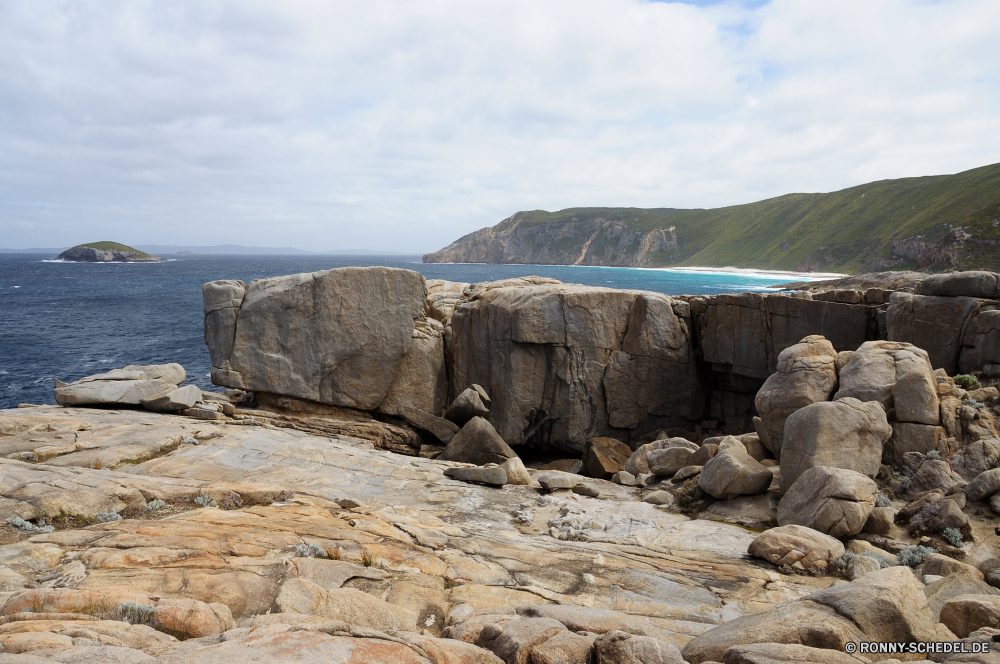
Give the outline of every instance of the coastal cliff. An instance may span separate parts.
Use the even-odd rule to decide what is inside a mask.
[[[934,272],[955,269],[1000,269],[1000,163],[957,174],[879,181],[832,193],[792,194],[748,204],[712,209],[573,208],[554,212],[522,210],[494,226],[468,234],[442,249],[424,256],[424,262],[467,262],[651,267],[694,266],[752,268],[853,273],[913,269]]]
[[[111,262],[124,263],[142,263],[163,262],[165,259],[138,250],[123,244],[109,241],[103,241],[74,246],[58,255],[58,260],[74,262],[84,262],[107,263]]]

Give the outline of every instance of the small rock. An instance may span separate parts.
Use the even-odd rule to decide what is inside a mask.
[[[419,453],[420,458],[435,459],[443,452],[445,446],[437,445],[421,445]]]
[[[693,465],[704,466],[708,461],[716,456],[719,450],[719,445],[712,443],[706,443],[700,447],[698,451],[694,452],[691,457],[688,458],[688,464]]]
[[[201,390],[195,385],[186,385],[186,386],[173,389],[158,395],[151,396],[140,400],[141,405],[148,410],[156,412],[178,412],[194,406],[201,398]]]
[[[688,465],[690,457],[695,453],[686,447],[671,447],[665,449],[653,450],[647,454],[647,460],[650,472],[661,477],[668,477],[672,476],[680,469]]]
[[[468,422],[475,417],[480,417],[484,418],[489,416],[489,409],[488,405],[483,403],[481,395],[475,388],[467,388],[460,393],[452,403],[445,413],[444,418],[451,421],[460,426],[464,426]]]
[[[623,470],[614,474],[611,479],[612,482],[625,486],[636,486],[637,482],[636,478],[632,474]]]
[[[499,466],[506,471],[507,479],[507,484],[518,485],[524,485],[526,486],[531,484],[531,479],[523,463],[519,457],[512,457]]]
[[[605,479],[622,469],[633,452],[625,443],[611,438],[596,437],[588,440],[585,446],[583,457],[584,466],[591,477]]]
[[[581,478],[572,474],[563,472],[548,472],[538,476],[538,482],[544,488],[551,491],[555,490],[566,489],[570,490],[580,482]]]
[[[844,555],[844,546],[839,540],[807,527],[796,525],[788,525],[764,531],[749,545],[748,554],[763,559],[780,566],[787,565],[798,570],[825,572],[830,563]]]
[[[681,469],[676,472],[671,480],[672,483],[679,483],[700,474],[703,470],[703,466],[690,465]]]
[[[499,466],[491,467],[470,467],[448,468],[443,472],[445,476],[462,481],[497,486],[503,486],[507,484],[507,475],[505,469]]]
[[[894,508],[890,507],[874,507],[863,527],[864,532],[882,535],[886,535],[890,533],[893,526],[896,512]]]
[[[859,555],[853,558],[848,564],[847,571],[849,580],[853,581],[872,572],[878,571],[881,567],[880,563],[876,560],[868,556]]]
[[[480,465],[491,463],[501,464],[517,455],[499,435],[491,423],[481,417],[473,417],[462,428],[447,445],[438,459],[445,461],[455,461]]]
[[[579,482],[573,486],[572,491],[577,494],[595,498],[600,496],[600,492],[597,488],[590,484],[582,482]]]
[[[649,503],[655,505],[671,505],[675,503],[675,499],[672,493],[662,490],[654,491],[642,499],[643,502]]]

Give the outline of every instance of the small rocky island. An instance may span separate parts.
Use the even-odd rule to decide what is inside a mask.
[[[165,262],[163,258],[140,251],[134,248],[120,243],[109,241],[102,241],[74,246],[58,255],[59,260],[75,262],[83,262],[106,263],[110,262],[121,263],[142,263]]]

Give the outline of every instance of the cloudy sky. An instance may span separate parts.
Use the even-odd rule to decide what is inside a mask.
[[[584,206],[715,207],[800,191],[830,191],[874,180],[959,171],[1000,161],[1000,3],[995,0],[790,0],[669,3],[634,0],[315,0],[147,0],[0,0],[0,247],[55,247],[108,238],[131,244],[222,244],[427,252],[520,210]]]

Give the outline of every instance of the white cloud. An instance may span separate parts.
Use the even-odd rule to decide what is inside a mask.
[[[755,8],[734,1],[706,6],[631,0],[354,2],[242,0],[72,3],[40,0],[0,4],[0,246],[52,246],[107,238],[132,243],[242,244],[429,251],[521,209],[600,205],[706,207],[751,201],[792,191],[828,191],[876,179],[959,171],[1000,160],[1000,62],[992,53],[1000,22],[1000,4],[992,0],[935,3],[915,0],[811,2],[776,0]]]

